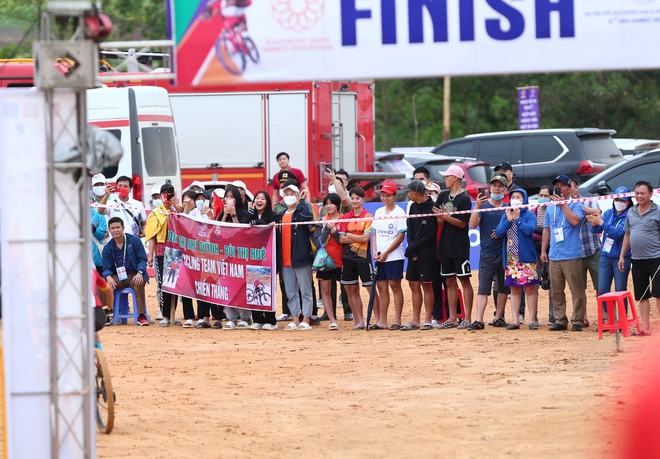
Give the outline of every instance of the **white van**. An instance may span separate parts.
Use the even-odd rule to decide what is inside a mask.
[[[154,186],[171,183],[180,195],[181,189],[181,182],[179,158],[173,117],[168,94],[165,89],[153,86],[133,86],[129,87],[109,87],[87,90],[87,115],[89,123],[111,132],[120,140],[125,154],[117,166],[106,168],[102,171],[110,183],[120,176],[132,177],[134,184],[131,197],[144,203],[146,208],[150,208],[151,191]]]

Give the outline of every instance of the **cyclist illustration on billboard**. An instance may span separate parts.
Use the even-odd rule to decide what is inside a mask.
[[[246,8],[251,5],[252,0],[209,0],[202,15],[203,19],[210,19],[214,14],[218,14],[222,20],[222,29],[214,44],[216,56],[221,65],[231,74],[239,75],[244,72],[246,65],[246,55],[253,63],[258,63],[260,59],[259,52],[254,42],[247,34],[247,22],[245,14]]]

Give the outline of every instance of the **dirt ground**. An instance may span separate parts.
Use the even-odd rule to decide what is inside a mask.
[[[352,323],[339,321],[340,331],[327,331],[327,323],[308,332],[252,331],[121,326],[106,327],[101,333],[117,399],[114,431],[109,435],[97,434],[98,458],[348,458],[412,457],[509,458],[621,458],[622,429],[642,404],[636,395],[646,382],[636,377],[645,367],[645,350],[658,343],[657,311],[652,312],[655,334],[648,338],[633,337],[622,340],[625,352],[615,353],[614,334],[599,340],[594,325],[583,332],[550,332],[542,319],[539,331],[508,331],[491,327],[479,332],[456,330],[409,331],[350,331]],[[547,320],[547,293],[541,292],[539,317]],[[590,290],[588,306],[592,323],[596,320],[595,294]],[[404,323],[411,315],[409,291],[405,288]],[[155,315],[155,302],[153,283],[147,301]]]

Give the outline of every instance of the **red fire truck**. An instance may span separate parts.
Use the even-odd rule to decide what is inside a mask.
[[[307,178],[312,198],[323,198],[328,184],[322,173],[327,163],[336,169],[344,169],[353,176],[355,171],[372,172],[374,163],[374,113],[373,84],[369,82],[316,82],[248,84],[200,88],[169,86],[167,82],[156,83],[168,89],[176,126],[181,165],[181,178],[184,187],[194,180],[209,184],[242,179],[252,191],[271,189],[271,180],[280,169],[276,160],[277,154],[284,151],[290,155],[290,165],[302,170]]]

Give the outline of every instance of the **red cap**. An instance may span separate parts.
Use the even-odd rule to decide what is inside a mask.
[[[397,193],[397,187],[395,183],[393,181],[389,180],[384,180],[381,186],[381,192],[383,192],[390,195],[396,195]]]

